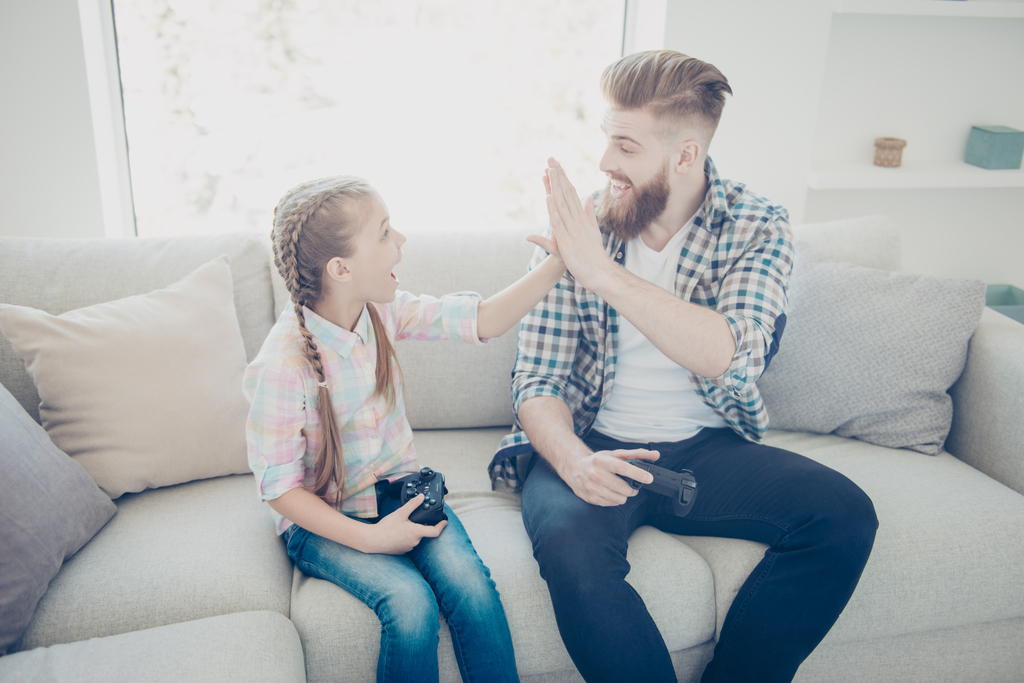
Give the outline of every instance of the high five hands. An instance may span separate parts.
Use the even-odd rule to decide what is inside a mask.
[[[603,270],[613,263],[605,250],[597,223],[592,196],[582,201],[560,165],[554,158],[549,158],[544,181],[551,234],[559,254],[570,272],[579,283],[591,291],[596,291],[597,282]],[[550,251],[542,242],[535,242]]]

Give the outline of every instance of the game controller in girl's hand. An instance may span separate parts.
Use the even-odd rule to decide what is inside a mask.
[[[444,509],[444,496],[447,492],[444,482],[444,476],[428,467],[423,467],[418,474],[408,475],[390,482],[386,489],[386,495],[399,499],[402,505],[420,494],[424,494],[424,502],[410,514],[409,520],[415,523],[433,526],[444,520],[448,519]]]

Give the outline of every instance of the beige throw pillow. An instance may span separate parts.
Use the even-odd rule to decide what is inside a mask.
[[[40,415],[43,427],[57,447],[74,458],[112,499],[131,492],[248,471],[244,428],[249,407],[241,391],[246,356],[233,302],[232,278],[226,255],[204,265],[167,289],[77,309],[55,316],[30,307],[0,304],[0,328],[25,363],[40,395]]]

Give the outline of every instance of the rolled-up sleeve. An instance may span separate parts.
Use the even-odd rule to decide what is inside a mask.
[[[255,476],[259,498],[264,501],[276,499],[289,490],[302,487],[305,470],[303,458],[306,450],[306,440],[302,430],[306,423],[306,399],[303,379],[298,369],[276,361],[263,363],[254,362],[247,368],[244,381],[244,390],[251,403],[246,429],[247,451],[249,465]]]
[[[776,351],[785,324],[788,301],[787,288],[792,269],[793,257],[792,241],[788,221],[777,215],[773,220],[766,220],[766,226],[748,243],[747,248],[734,264],[721,283],[716,309],[726,320],[734,336],[736,350],[728,370],[717,378],[707,378],[708,382],[738,396],[761,376]]]

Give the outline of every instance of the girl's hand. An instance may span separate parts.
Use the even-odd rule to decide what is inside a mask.
[[[527,241],[539,246],[552,256],[561,258],[558,249],[557,243],[554,239],[553,230],[550,235],[546,237],[541,235],[531,235],[527,237]],[[546,171],[543,177],[543,182],[546,196],[551,196],[551,186],[549,178]]]
[[[417,524],[409,520],[410,515],[424,500],[423,494],[419,494],[404,505],[382,519],[371,527],[372,531],[368,553],[399,555],[409,552],[425,537],[438,537],[447,524],[446,519],[435,526]]]

